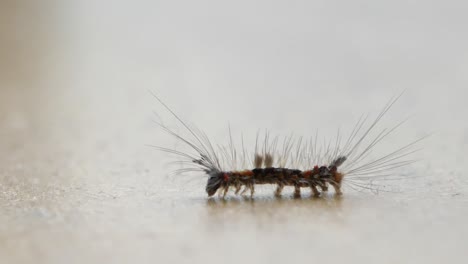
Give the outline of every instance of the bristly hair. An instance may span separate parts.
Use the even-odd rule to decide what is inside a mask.
[[[324,191],[328,190],[326,185],[331,184],[339,195],[342,183],[355,190],[361,191],[366,190],[374,192],[387,191],[382,184],[375,184],[379,182],[404,178],[395,173],[397,169],[415,162],[411,157],[417,150],[417,145],[424,137],[412,141],[374,158],[370,155],[378,144],[398,129],[406,120],[401,122],[390,128],[377,129],[378,125],[382,119],[402,95],[402,93],[390,99],[374,119],[369,120],[369,116],[362,116],[357,122],[348,137],[343,141],[339,129],[334,140],[320,142],[317,133],[308,139],[292,136],[280,137],[276,136],[271,137],[269,132],[265,132],[262,138],[258,132],[255,144],[252,151],[247,151],[241,135],[241,145],[236,147],[229,126],[229,142],[225,145],[213,144],[206,134],[201,130],[184,121],[155,94],[151,92],[152,96],[169,112],[189,135],[183,136],[158,121],[154,121],[160,129],[176,139],[184,143],[188,148],[187,152],[160,146],[152,146],[161,151],[177,156],[183,167],[175,170],[173,174],[180,174],[198,172],[208,176],[206,191],[210,197],[219,190],[225,196],[230,187],[235,189],[236,195],[242,186],[251,190],[251,196],[255,184],[278,184],[277,195],[281,193],[282,187],[290,185],[295,187],[295,194],[299,193],[301,187],[310,187],[315,195],[319,195],[317,185]]]

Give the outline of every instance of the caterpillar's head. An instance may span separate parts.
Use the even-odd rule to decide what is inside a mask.
[[[220,187],[223,181],[223,174],[219,172],[213,172],[215,171],[208,173],[209,177],[206,187],[206,191],[208,195],[209,196],[213,196]]]

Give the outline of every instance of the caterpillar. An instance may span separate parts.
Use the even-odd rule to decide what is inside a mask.
[[[155,94],[151,92],[153,96],[175,119],[188,136],[184,136],[160,122],[154,121],[164,132],[183,143],[189,149],[185,151],[159,146],[151,146],[161,151],[178,157],[183,167],[174,171],[175,175],[195,172],[203,174],[208,177],[205,190],[209,198],[217,193],[220,197],[225,198],[229,190],[233,190],[235,195],[244,194],[249,191],[252,198],[255,194],[255,185],[276,185],[275,196],[281,197],[284,187],[289,186],[294,187],[294,197],[301,197],[301,189],[306,188],[310,189],[313,196],[319,196],[328,191],[330,185],[336,195],[343,195],[343,184],[355,190],[368,190],[376,192],[380,190],[378,185],[373,185],[373,181],[394,176],[394,170],[412,164],[416,160],[408,158],[417,151],[415,147],[424,137],[415,140],[373,159],[368,159],[369,155],[378,144],[403,124],[405,120],[390,128],[384,128],[375,132],[377,126],[385,115],[400,98],[402,93],[390,99],[381,110],[375,118],[371,119],[367,116],[361,116],[344,142],[339,132],[334,140],[321,144],[317,138],[317,134],[306,141],[301,137],[288,136],[282,137],[271,137],[269,132],[265,132],[262,138],[257,134],[253,155],[246,151],[243,138],[240,149],[234,146],[232,134],[229,127],[229,141],[227,145],[223,146],[213,144],[206,134],[201,130],[194,126],[189,125]],[[242,160],[240,168],[238,164]]]

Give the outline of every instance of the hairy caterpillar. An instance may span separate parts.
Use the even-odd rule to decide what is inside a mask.
[[[193,126],[187,124],[157,96],[152,93],[162,106],[171,114],[187,133],[185,137],[159,122],[155,121],[160,128],[171,136],[180,141],[188,147],[189,151],[181,151],[160,146],[152,146],[159,150],[179,157],[184,167],[174,172],[178,174],[190,172],[199,172],[209,176],[205,189],[209,197],[213,196],[216,192],[224,198],[231,188],[235,194],[244,193],[250,190],[250,197],[255,194],[255,185],[266,184],[276,185],[275,196],[281,196],[283,188],[288,185],[294,187],[294,196],[301,196],[301,188],[310,188],[314,196],[318,196],[332,186],[337,196],[342,194],[342,186],[345,184],[353,189],[379,191],[379,187],[371,184],[373,180],[392,176],[395,169],[408,165],[415,161],[407,158],[416,151],[415,146],[422,138],[413,141],[376,158],[368,160],[371,150],[385,138],[396,130],[404,121],[390,128],[381,129],[375,132],[377,124],[403,94],[391,98],[375,118],[370,120],[367,116],[359,119],[346,140],[342,141],[341,134],[337,134],[336,139],[320,145],[316,135],[308,140],[298,137],[289,136],[285,137],[272,137],[266,131],[261,141],[258,132],[250,166],[246,165],[249,155],[245,148],[243,138],[241,150],[234,146],[230,128],[229,132],[229,143],[225,146],[214,145],[205,133]],[[242,167],[238,166],[239,159],[242,159]]]

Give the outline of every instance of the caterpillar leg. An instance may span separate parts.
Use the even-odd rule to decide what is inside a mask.
[[[336,195],[340,195],[344,194],[342,192],[339,184],[333,182],[329,183],[334,187]]]
[[[325,192],[328,191],[328,183],[324,182],[326,183],[323,183],[323,185],[320,185],[320,187],[324,193]]]
[[[276,197],[280,197],[283,189],[284,187],[285,186],[281,183],[279,183],[276,189],[275,194]]]
[[[250,196],[253,197],[254,192],[255,192],[253,183],[247,183],[244,188],[242,192],[241,191],[241,195],[243,195],[248,191],[246,190],[250,190]]]
[[[311,189],[313,194],[313,196],[317,197],[321,194],[320,193],[317,188],[316,185],[311,185]]]
[[[295,188],[294,193],[294,197],[296,197],[296,198],[301,196],[300,186],[299,185],[295,185],[294,188]]]
[[[238,182],[235,186],[235,195],[238,195],[241,189],[242,185],[239,183]]]
[[[250,196],[252,199],[255,191],[255,189],[253,183],[250,187]]]
[[[223,191],[222,199],[223,198],[224,199],[229,189],[229,186],[226,186]]]
[[[247,191],[249,189],[248,185],[245,185],[243,191],[242,189],[241,195],[244,195]]]

